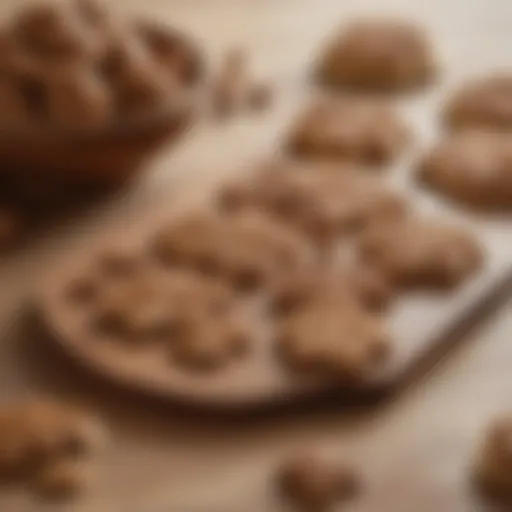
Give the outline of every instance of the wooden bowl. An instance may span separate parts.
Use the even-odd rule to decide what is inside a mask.
[[[171,29],[143,21],[138,27],[141,33],[174,42],[178,41],[182,48],[186,48],[191,58],[190,68],[185,78],[185,98],[155,114],[124,122],[119,122],[97,130],[67,131],[56,128],[39,128],[27,131],[0,130],[0,173],[9,174],[30,178],[47,176],[53,180],[74,183],[84,183],[100,186],[116,186],[122,184],[136,174],[157,148],[171,141],[175,142],[182,133],[190,126],[194,116],[194,92],[203,75],[204,67],[204,60],[198,48],[184,35]]]

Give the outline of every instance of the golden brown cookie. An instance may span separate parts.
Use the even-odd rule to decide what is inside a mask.
[[[319,80],[327,85],[339,88],[385,91],[401,91],[419,88],[431,82],[436,73],[436,64],[430,42],[420,28],[409,22],[398,20],[376,20],[360,20],[340,29],[340,33],[331,42],[320,57],[316,72]]]
[[[472,81],[464,85],[451,96],[445,106],[443,115],[446,123],[452,129],[470,128],[486,128],[504,130],[512,129],[512,74],[497,74]]]
[[[317,242],[329,241],[341,234],[353,233],[375,222],[380,223],[406,215],[407,207],[403,199],[395,192],[388,188],[376,177],[362,174],[353,170],[325,170],[319,171],[314,168],[297,168],[292,166],[281,169],[273,169],[263,172],[248,182],[229,185],[219,194],[218,202],[224,210],[233,212],[245,209],[256,208],[269,212],[287,223],[298,228]]]
[[[477,272],[483,264],[483,253],[478,241],[468,232],[462,228],[431,219],[420,219],[416,217],[411,217],[398,222],[368,230],[360,239],[360,256],[364,262],[381,272],[393,283],[401,287],[422,287],[443,289],[456,287]]]
[[[227,308],[230,300],[229,291],[219,283],[208,280],[195,275],[183,272],[174,272],[163,275],[148,271],[118,282],[108,284],[100,297],[95,320],[96,327],[102,332],[123,341],[139,344],[172,338],[188,320],[190,316],[200,312],[214,316]]]
[[[409,137],[409,133],[404,123],[390,106],[379,100],[349,97],[326,97],[313,102],[298,119],[292,129],[287,142],[287,148],[291,154],[301,158],[351,162],[373,167],[387,164],[397,157],[404,148]]]
[[[65,61],[81,59],[89,59],[94,53],[94,41],[89,37],[85,28],[79,21],[70,7],[64,3],[50,0],[40,0],[21,10],[13,23],[13,35],[29,52],[41,59],[48,61]]]
[[[366,308],[370,310],[380,310],[389,304],[393,293],[391,285],[382,273],[358,264],[346,264],[337,266],[331,265],[326,268],[320,265],[307,266],[297,272],[286,273],[277,279],[271,291],[272,310],[278,315],[286,315],[292,313],[309,302],[338,295],[344,293],[348,296],[357,300]]]
[[[354,385],[360,384],[373,375],[387,358],[391,347],[389,337],[380,319],[367,311],[353,298],[344,292],[336,295],[316,297],[279,321],[276,328],[276,348],[283,364],[291,370],[300,374],[314,374],[333,378]]]
[[[346,462],[330,460],[315,454],[306,454],[289,459],[280,469],[277,476],[277,483],[280,491],[286,499],[290,501],[297,509],[309,512],[323,512],[329,510],[336,504],[354,497],[361,485],[356,471]]]
[[[183,265],[197,269],[204,273],[227,279],[239,289],[251,289],[267,283],[284,269],[298,267],[310,257],[310,247],[301,236],[267,216],[256,212],[247,212],[229,219],[209,214],[192,215],[158,233],[153,244],[155,254],[165,264]]]
[[[227,366],[230,362],[238,359],[246,354],[250,348],[251,336],[247,326],[240,319],[231,314],[213,316],[200,316],[191,318],[189,322],[169,344],[170,353],[173,361],[190,370],[207,372],[219,370]]]
[[[2,474],[24,477],[37,471],[42,467],[53,460],[68,459],[88,459],[99,449],[103,446],[106,439],[106,434],[104,428],[98,420],[72,407],[46,400],[37,400],[4,407],[0,412],[0,467]]]
[[[64,458],[58,460],[52,461],[40,468],[33,480],[33,488],[37,495],[46,499],[54,501],[59,501],[73,498],[85,489],[89,483],[91,472],[91,468],[89,464],[75,459]]]
[[[483,491],[494,496],[511,499],[512,497],[512,417],[505,415],[494,420],[486,433],[482,446],[479,446],[477,456],[474,465],[473,471],[476,482]]]
[[[452,200],[470,208],[485,211],[512,211],[512,136],[504,133],[499,134],[488,131],[476,130],[468,130],[456,133],[439,143],[426,154],[419,163],[419,180],[434,191]]]

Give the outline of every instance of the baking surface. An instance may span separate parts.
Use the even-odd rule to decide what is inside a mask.
[[[137,219],[146,208],[174,200],[174,184],[194,175],[194,189],[212,186],[219,176],[272,151],[273,130],[257,141],[251,136],[266,123],[264,116],[244,117],[215,131],[204,125],[173,154],[163,154],[150,176],[135,189],[114,200],[115,208],[100,207],[88,218],[62,227],[53,237],[38,241],[27,252],[7,258],[0,269],[3,285],[0,294],[4,330],[0,347],[0,394],[7,399],[46,390],[91,404],[103,412],[113,429],[113,444],[100,467],[98,484],[82,499],[61,509],[69,512],[134,511],[237,511],[280,510],[266,486],[267,474],[279,455],[309,442],[327,445],[358,457],[368,475],[370,491],[355,509],[364,511],[401,510],[448,510],[452,512],[478,510],[466,493],[464,468],[473,443],[491,414],[507,406],[511,317],[510,304],[469,344],[453,354],[445,365],[388,406],[373,412],[371,416],[321,411],[226,425],[186,417],[178,411],[148,404],[91,381],[48,347],[41,337],[19,332],[16,310],[41,276],[53,270],[55,259],[82,247],[86,238],[105,226],[119,227],[119,220]],[[508,1],[458,0],[406,1],[270,0],[113,0],[122,8],[181,23],[201,38],[216,59],[227,46],[241,43],[253,52],[256,71],[276,82],[285,99],[276,116],[276,127],[290,116],[296,97],[294,88],[313,53],[336,24],[354,13],[371,11],[374,7],[419,18],[434,35],[448,70],[446,88],[466,77],[507,64],[510,55],[512,6]],[[22,490],[10,489],[0,493],[0,510],[9,512],[42,511],[46,509]],[[508,242],[504,226],[497,221],[489,232],[506,267]],[[412,120],[421,116],[419,108],[411,104],[403,106]],[[442,90],[420,101],[434,108]],[[7,11],[20,2],[5,1],[0,8]],[[225,144],[236,131],[240,144]],[[195,151],[194,144],[201,144],[202,152]]]

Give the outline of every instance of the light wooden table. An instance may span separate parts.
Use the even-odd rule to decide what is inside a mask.
[[[0,341],[0,397],[10,399],[42,391],[86,403],[104,414],[113,431],[111,447],[100,464],[97,485],[80,500],[60,507],[40,504],[20,488],[0,490],[0,512],[40,512],[59,510],[70,512],[253,512],[285,510],[268,489],[268,473],[281,456],[299,446],[318,443],[360,459],[370,490],[352,509],[371,512],[447,511],[452,512],[478,510],[466,491],[466,465],[475,442],[489,416],[507,407],[512,369],[512,347],[509,334],[512,328],[512,302],[501,309],[482,331],[475,332],[463,349],[451,355],[445,364],[389,405],[367,414],[319,411],[228,424],[187,417],[172,409],[147,404],[99,384],[73,369],[37,337],[25,335],[17,320],[18,308],[30,293],[36,279],[72,246],[80,246],[99,225],[115,226],[154,205],[173,200],[176,182],[193,175],[195,184],[215,180],[217,170],[269,152],[270,140],[230,148],[230,130],[251,130],[251,124],[265,120],[246,120],[216,132],[207,127],[190,137],[201,137],[208,150],[195,155],[194,145],[185,139],[179,151],[160,156],[149,178],[125,196],[78,222],[70,223],[33,244],[30,248],[1,262],[0,312],[4,327]],[[356,13],[384,10],[418,18],[437,36],[452,76],[481,71],[482,61],[490,68],[507,64],[511,46],[512,2],[499,0],[263,0],[111,0],[117,9],[141,13],[185,26],[208,48],[213,63],[228,46],[241,44],[251,51],[256,72],[281,84],[291,84],[299,77],[330,29]],[[0,10],[8,14],[22,3],[18,0],[3,1]]]

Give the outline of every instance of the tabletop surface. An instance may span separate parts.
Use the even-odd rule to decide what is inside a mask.
[[[463,511],[481,510],[467,487],[468,467],[474,446],[490,418],[510,406],[507,380],[512,372],[512,346],[509,339],[512,326],[512,302],[505,301],[481,326],[468,333],[467,342],[422,380],[384,406],[372,411],[338,411],[333,408],[291,412],[281,415],[228,422],[192,416],[178,410],[130,396],[94,380],[72,366],[43,339],[21,324],[19,312],[38,279],[52,268],[56,257],[61,257],[102,228],[115,229],[121,222],[137,219],[141,212],[174,199],[179,186],[207,181],[226,162],[240,157],[247,148],[226,146],[230,130],[251,128],[243,125],[222,128],[220,136],[210,127],[195,135],[204,138],[213,151],[194,154],[186,139],[176,151],[164,152],[137,187],[99,207],[84,218],[73,220],[33,241],[24,251],[6,257],[0,266],[0,318],[3,328],[0,340],[0,398],[9,400],[44,392],[83,403],[102,413],[112,430],[112,443],[100,463],[95,486],[77,501],[60,506],[42,505],[21,489],[0,489],[0,512],[64,511],[69,512],[217,512],[256,512],[285,510],[270,488],[269,476],[279,459],[299,447],[321,445],[359,461],[368,489],[350,509],[364,512]],[[452,77],[482,72],[482,62],[489,69],[507,65],[511,43],[512,3],[506,0],[372,0],[110,0],[114,8],[172,22],[190,30],[207,48],[213,63],[226,48],[241,45],[251,52],[256,72],[284,84],[298,75],[326,36],[340,22],[356,14],[381,12],[411,16],[421,21],[438,39]],[[0,12],[9,14],[21,4],[19,0],[3,0]]]

